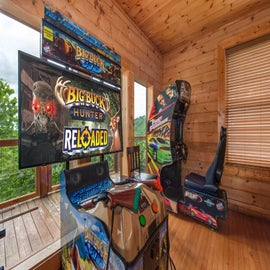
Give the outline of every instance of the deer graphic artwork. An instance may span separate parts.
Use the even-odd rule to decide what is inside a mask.
[[[110,151],[112,152],[116,151],[121,150],[121,143],[119,129],[119,124],[118,126],[120,119],[120,115],[118,110],[115,115],[111,117],[110,126],[110,130],[111,130],[113,135],[111,147]]]

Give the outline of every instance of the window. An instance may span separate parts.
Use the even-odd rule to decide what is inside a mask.
[[[270,98],[269,94],[270,84],[270,35],[257,39],[234,47],[226,50],[226,73],[227,77],[226,86],[226,122],[228,131],[227,150],[227,162],[234,164],[241,165],[256,166],[270,168]]]
[[[0,13],[0,30],[1,34],[0,53],[0,88],[1,93],[0,104],[0,113],[1,117],[0,124],[1,129],[0,136],[0,160],[1,164],[0,177],[0,191],[1,189],[0,202],[1,202],[30,193],[35,192],[36,187],[35,176],[35,168],[26,169],[21,171],[18,170],[18,149],[17,145],[18,131],[17,127],[18,117],[18,50],[21,50],[37,56],[39,55],[39,46],[40,34],[36,31]]]
[[[134,84],[134,144],[140,146],[140,153],[141,167],[142,171],[146,170],[146,120],[147,122],[146,115],[146,102],[147,98],[146,87],[136,82]]]
[[[20,200],[24,200],[22,196],[26,195],[25,200],[29,196],[33,196],[37,193],[36,176],[35,168],[18,170],[18,131],[17,127],[18,119],[18,50],[20,50],[38,57],[40,54],[40,33],[37,31],[23,24],[0,13],[0,30],[1,34],[0,51],[0,139],[0,161],[1,165],[0,174],[0,203],[10,200],[17,197],[21,197]],[[59,176],[64,164],[58,163],[47,167],[47,171],[48,175],[47,184],[52,183],[52,185],[59,184]]]

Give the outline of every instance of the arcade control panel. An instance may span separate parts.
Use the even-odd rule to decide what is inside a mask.
[[[123,264],[123,269],[167,269],[168,241],[167,214],[163,199],[158,191],[153,189],[142,183],[134,182],[130,179],[120,183],[116,184],[110,179],[107,161],[87,166],[65,171],[65,191],[63,195],[67,211],[66,212],[71,214],[77,225],[77,230],[81,230],[80,234],[87,231],[86,227],[92,228],[94,222],[96,227],[101,226],[97,231],[105,231],[107,236],[96,235],[94,242],[98,243],[102,242],[106,244],[91,244],[95,248],[94,256],[86,255],[93,261],[99,256],[99,263],[94,262],[96,269],[106,269],[105,266],[109,261],[114,260],[118,261],[118,270]],[[113,253],[112,259],[108,259],[108,253]],[[91,249],[93,253],[93,247]]]

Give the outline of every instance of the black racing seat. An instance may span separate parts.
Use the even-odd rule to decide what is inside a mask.
[[[209,192],[216,192],[218,189],[220,181],[222,176],[226,149],[226,140],[227,136],[226,132],[226,128],[222,127],[221,126],[220,135],[220,139],[214,159],[211,164],[207,171],[205,176],[200,175],[195,173],[191,173],[186,176],[185,179],[184,183],[186,187],[189,187],[197,190]]]

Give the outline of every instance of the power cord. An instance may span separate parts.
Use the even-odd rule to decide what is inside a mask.
[[[176,270],[176,268],[174,263],[170,255],[171,254],[168,254],[168,258],[170,263],[170,269],[172,270]]]
[[[169,267],[170,270],[176,270],[175,264],[174,263],[169,253],[168,254],[166,249],[163,249],[163,250],[167,255],[168,259]]]
[[[172,270],[176,270],[176,267],[171,257],[169,251],[168,253],[166,248],[163,248],[163,252],[166,254],[167,254],[168,261],[169,265],[169,268],[168,269]]]

